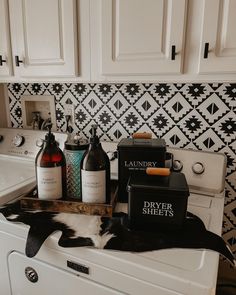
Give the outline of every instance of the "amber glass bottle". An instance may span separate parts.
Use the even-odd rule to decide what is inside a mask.
[[[51,126],[49,126],[49,132],[46,134],[43,146],[38,153],[36,157],[35,163],[36,169],[36,174],[38,193],[38,197],[41,199],[57,199],[66,198],[66,162],[65,157],[62,151],[59,147],[57,141],[56,143],[55,137],[51,132]]]

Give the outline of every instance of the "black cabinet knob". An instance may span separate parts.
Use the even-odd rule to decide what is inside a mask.
[[[18,55],[16,56],[15,57],[15,63],[18,68],[20,65],[20,63],[23,63],[23,60],[20,60]]]
[[[2,55],[0,55],[0,66],[3,66],[3,63],[6,63],[6,60],[3,59]]]
[[[204,59],[207,59],[208,58],[209,48],[209,43],[205,43],[204,52]]]
[[[176,46],[174,45],[172,45],[171,50],[171,60],[175,60],[176,52]]]

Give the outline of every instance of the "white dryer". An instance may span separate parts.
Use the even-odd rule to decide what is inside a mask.
[[[60,233],[52,234],[45,242],[38,253],[34,258],[29,258],[24,255],[27,234],[29,227],[23,224],[17,224],[6,221],[4,217],[0,215],[0,289],[2,295],[47,295],[51,294],[64,295],[86,294],[90,295],[121,294],[175,295],[179,294],[192,295],[209,295],[215,293],[219,257],[218,253],[208,250],[172,249],[138,253],[122,252],[110,250],[103,250],[86,247],[82,248],[62,248],[57,244]],[[225,155],[220,154],[177,149],[169,149],[174,155],[177,164],[183,165],[183,169],[190,187],[191,194],[188,203],[188,210],[201,218],[208,229],[220,235],[221,233],[224,204],[224,182],[226,163]],[[115,151],[116,143],[102,143],[106,151]],[[112,176],[117,178],[117,159],[112,164]],[[127,211],[127,204],[118,204],[116,210]],[[204,167],[203,172],[199,174],[199,163]]]

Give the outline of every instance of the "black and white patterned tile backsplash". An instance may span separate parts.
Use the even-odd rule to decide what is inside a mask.
[[[22,127],[21,95],[53,95],[55,99],[57,130],[66,131],[66,123],[64,111],[65,103],[73,104],[75,109],[75,117],[74,132],[79,132],[86,137],[90,137],[90,129],[92,124],[97,124],[100,137],[104,140],[118,141],[122,138],[130,135],[135,132],[140,131],[152,132],[155,136],[164,138],[168,146],[198,149],[226,153],[228,161],[227,166],[225,211],[223,233],[228,243],[232,245],[233,251],[236,252],[236,125],[236,84],[231,83],[199,84],[195,83],[181,84],[97,84],[59,83],[49,84],[45,83],[23,84],[8,84],[9,101],[12,127]]]

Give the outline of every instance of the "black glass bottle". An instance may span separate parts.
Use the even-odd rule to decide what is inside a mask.
[[[110,162],[108,157],[106,153],[103,149],[98,137],[96,133],[97,126],[93,124],[91,132],[92,136],[91,135],[89,146],[83,157],[81,161],[81,187],[82,201],[90,203],[110,203]]]

